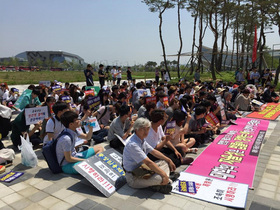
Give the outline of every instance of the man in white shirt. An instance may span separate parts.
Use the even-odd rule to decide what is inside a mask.
[[[166,121],[168,117],[164,110],[160,110],[156,109],[151,112],[151,117],[152,121],[148,136],[145,139],[148,144],[155,149],[159,151],[172,160],[173,163],[178,167],[183,164],[189,164],[194,160],[191,158],[183,158],[185,154],[182,150],[181,147],[174,147],[174,146],[166,137],[163,131],[162,126]],[[152,156],[153,155],[148,155],[149,158],[154,161],[158,160],[158,159]]]
[[[114,86],[116,82],[117,71],[116,66],[113,66],[112,70],[111,68],[111,72],[113,83]]]

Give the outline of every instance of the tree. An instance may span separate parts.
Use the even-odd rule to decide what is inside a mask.
[[[186,0],[173,0],[171,1],[177,4],[177,12],[178,28],[178,33],[180,45],[179,46],[177,62],[177,73],[179,79],[180,77],[180,60],[183,44],[182,36],[181,31],[181,19],[180,10],[185,8]]]
[[[145,69],[149,70],[153,70],[157,65],[157,63],[153,61],[148,61],[145,65]]]
[[[164,11],[165,13],[166,9],[173,8],[174,6],[175,5],[171,4],[169,0],[166,1],[162,0],[142,0],[142,2],[149,6],[149,10],[152,12],[158,12],[159,16],[158,16],[160,20],[159,27],[159,34],[162,47],[164,61],[166,70],[168,71],[168,66],[166,60],[167,62],[166,56],[165,47],[162,35],[162,30],[163,16],[162,18]]]

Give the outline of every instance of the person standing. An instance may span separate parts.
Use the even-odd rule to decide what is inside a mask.
[[[132,80],[132,74],[131,67],[127,67],[127,78],[129,86]]]
[[[89,86],[94,86],[93,78],[92,76],[94,75],[92,66],[89,64],[88,64],[86,69],[84,70],[84,74],[86,78],[86,85]]]
[[[122,72],[121,67],[118,67],[117,74],[117,85],[120,86],[120,84],[122,77]]]
[[[159,82],[159,73],[160,73],[158,68],[156,68],[155,75],[155,80],[158,86]]]
[[[101,64],[99,66],[98,77],[99,75],[99,81],[101,88],[105,85],[105,74],[103,70],[104,66],[105,65]]]
[[[116,66],[113,66],[112,70],[111,68],[111,72],[113,83],[114,86],[116,81],[117,71]]]

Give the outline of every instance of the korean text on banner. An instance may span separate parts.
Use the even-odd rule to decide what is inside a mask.
[[[125,173],[121,166],[122,164],[122,155],[113,149],[109,149],[90,158],[74,166],[75,169],[83,176],[102,193],[107,197],[110,197],[116,190],[115,184],[118,178],[125,175]]]
[[[236,120],[236,125],[232,125],[215,139],[188,168],[185,172],[205,176],[212,178],[216,178],[227,181],[248,184],[251,188],[253,185],[253,180],[254,176],[259,153],[267,129],[270,121],[256,119],[244,118],[240,118]]]
[[[43,106],[41,107],[27,108],[25,109],[25,113],[26,125],[36,124],[36,123],[45,119],[46,118],[48,118],[48,108],[47,106]]]
[[[181,172],[179,177],[177,181],[172,184],[173,188],[172,192],[182,195],[214,203],[221,205],[237,208],[245,208],[246,201],[248,190],[248,185],[244,184],[236,183],[214,179],[189,173]],[[182,190],[183,188],[179,186],[180,182],[183,184],[186,182],[195,182],[196,193],[188,193],[187,190]]]
[[[262,119],[267,120],[276,120],[276,119],[280,114],[280,103],[270,103],[262,105],[261,109],[263,109],[259,112],[252,112],[251,114],[247,115],[247,117],[254,118]]]

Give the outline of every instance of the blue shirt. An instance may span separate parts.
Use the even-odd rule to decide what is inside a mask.
[[[147,158],[147,154],[153,151],[154,150],[145,140],[141,140],[136,134],[133,134],[133,135],[127,143],[124,149],[123,156],[123,165],[125,170],[129,172],[133,170],[141,165],[143,160]]]
[[[78,136],[77,132],[73,131],[70,129],[66,128],[66,131],[70,133],[73,139],[73,141],[71,141],[71,139],[68,135],[64,135],[59,138],[56,147],[56,153],[59,165],[64,157],[64,152],[71,152],[71,156],[74,157],[75,157],[76,153],[75,146],[76,138],[77,140]],[[69,163],[69,162],[66,161],[66,159],[64,159],[61,165],[62,166],[63,166]]]

